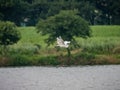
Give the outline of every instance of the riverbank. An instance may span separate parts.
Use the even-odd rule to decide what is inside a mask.
[[[55,43],[49,47],[47,47],[46,43],[43,41],[49,36],[43,36],[37,33],[35,27],[19,27],[18,29],[20,30],[21,34],[21,40],[17,43],[13,45],[8,47],[6,54],[7,55],[1,55],[2,50],[0,46],[0,64],[1,68],[3,66],[55,66],[77,65],[96,65],[115,64],[120,64],[120,41],[119,43],[120,37],[120,26],[118,25],[115,26],[91,26],[92,32],[92,37],[88,38],[89,39],[77,38],[76,36],[76,42],[77,40],[80,46],[80,47],[76,49],[72,47],[70,47],[71,52],[71,56],[69,58],[67,55],[66,49],[64,48],[57,48],[55,47],[56,43]]]
[[[75,54],[69,57],[66,55],[61,55],[57,56],[53,55],[46,56],[34,55],[12,55],[4,57],[0,57],[0,65],[1,67],[12,66],[70,66],[85,65],[113,65],[113,64],[115,65],[120,64],[120,55],[118,54],[108,54],[104,55],[106,54],[101,55],[103,54],[99,54],[83,53],[79,53]]]

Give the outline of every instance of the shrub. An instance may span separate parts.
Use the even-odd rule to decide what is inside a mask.
[[[59,65],[59,60],[58,62],[57,57],[53,56],[49,56],[47,57],[41,57],[38,63],[41,65]]]
[[[10,56],[11,60],[9,60],[9,65],[7,66],[24,66],[31,65],[31,61],[30,61],[28,56],[24,55],[20,55],[16,54],[17,55]]]
[[[12,22],[6,21],[7,22],[0,21],[0,46],[1,44],[4,48],[3,49],[4,52],[2,53],[6,53],[6,49],[8,48],[5,48],[9,45],[11,45],[18,42],[20,39],[20,33],[17,29],[16,25]]]

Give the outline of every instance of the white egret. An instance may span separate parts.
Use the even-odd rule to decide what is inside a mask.
[[[58,38],[57,36],[57,46],[62,47],[68,48],[70,43],[70,41],[64,41],[61,37],[60,35]]]

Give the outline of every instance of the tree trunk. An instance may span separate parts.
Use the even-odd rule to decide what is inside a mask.
[[[72,56],[71,55],[70,49],[68,47],[67,49],[68,57]]]
[[[68,57],[67,64],[70,65],[71,55],[70,49],[68,48],[67,47]]]

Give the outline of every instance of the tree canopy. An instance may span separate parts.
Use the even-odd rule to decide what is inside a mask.
[[[56,37],[57,37],[61,36],[64,40],[68,40],[69,41],[74,42],[73,45],[76,46],[77,44],[74,38],[75,36],[77,37],[81,37],[85,38],[90,36],[91,32],[90,28],[89,27],[88,22],[86,21],[78,15],[77,16],[77,11],[75,10],[63,10],[65,11],[61,11],[60,13],[53,16],[49,17],[48,18],[44,20],[40,20],[37,25],[37,28],[38,32],[39,32],[43,35],[49,34],[49,36],[46,41],[48,45],[52,44],[56,41]]]
[[[85,0],[0,0],[0,20],[11,21],[15,22],[17,25],[21,25],[21,23],[25,23],[27,25],[35,25],[38,21],[40,19],[45,19],[50,16],[52,16],[59,13],[62,10],[72,10],[77,9],[79,13],[78,15],[80,16],[89,22],[89,24],[93,24],[91,25],[98,24],[106,25],[109,24],[120,24],[120,8],[119,6],[120,0]]]
[[[14,23],[7,21],[6,22],[0,21],[0,45],[5,45],[3,46],[11,45],[15,43],[17,43],[17,42],[20,38],[20,33],[17,29],[16,25]]]

